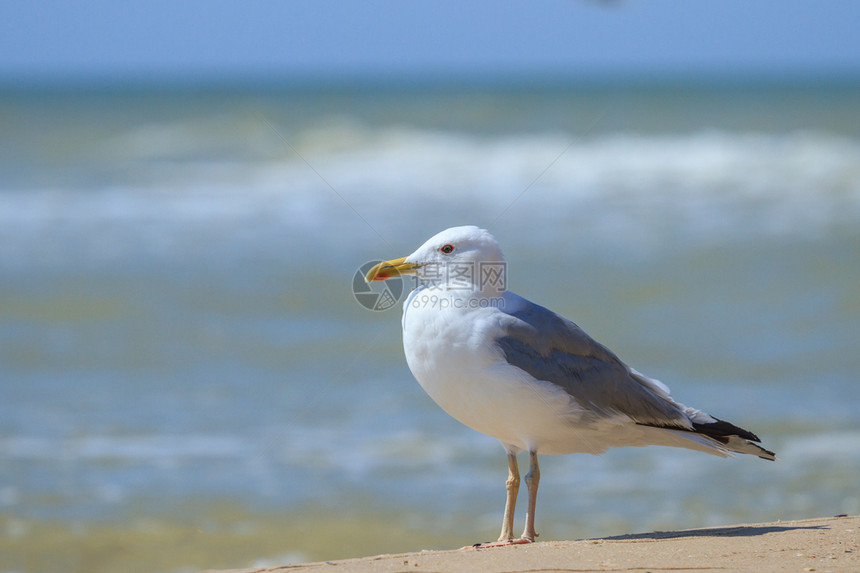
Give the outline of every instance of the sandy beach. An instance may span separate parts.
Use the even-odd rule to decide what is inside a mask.
[[[424,551],[275,567],[233,570],[229,573],[273,573],[283,571],[399,572],[412,571],[480,571],[484,572],[595,571],[690,571],[713,570],[738,571],[860,571],[860,516],[836,517],[737,525],[702,529],[634,534],[587,540],[538,542],[534,544],[485,549],[472,548],[444,551]]]

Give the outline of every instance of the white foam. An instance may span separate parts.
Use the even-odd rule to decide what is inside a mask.
[[[813,463],[825,460],[832,462],[841,458],[856,459],[855,453],[860,449],[860,431],[842,431],[840,432],[826,432],[787,438],[780,454],[784,459],[797,460],[801,463]]]
[[[299,551],[292,551],[272,557],[257,559],[249,566],[254,569],[261,568],[277,568],[304,563],[308,561],[307,555]]]
[[[241,439],[231,436],[195,435],[190,436],[93,436],[55,440],[44,438],[25,436],[11,437],[0,439],[0,459],[61,460],[65,461],[88,460],[104,460],[155,461],[169,459],[242,457],[249,448]]]
[[[678,238],[719,242],[763,235],[805,235],[856,229],[860,216],[860,140],[821,132],[775,134],[708,132],[668,135],[614,134],[588,138],[560,133],[481,136],[403,128],[370,129],[348,123],[321,126],[293,136],[299,156],[286,146],[277,158],[259,157],[230,160],[188,157],[170,163],[149,160],[163,138],[174,140],[174,130],[162,127],[131,137],[123,153],[133,155],[131,180],[147,182],[139,185],[9,190],[0,193],[0,264],[34,264],[74,258],[113,261],[133,253],[185,257],[188,252],[247,240],[255,244],[301,237],[339,250],[352,244],[345,237],[379,229],[392,237],[420,222],[470,222],[490,226],[522,222],[545,233],[567,226],[634,244]],[[180,148],[190,148],[189,134],[179,128]]]

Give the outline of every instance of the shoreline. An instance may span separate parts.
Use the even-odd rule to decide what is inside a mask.
[[[366,572],[439,571],[479,571],[493,573],[520,571],[693,571],[706,569],[725,570],[860,571],[860,516],[833,517],[726,526],[676,531],[660,531],[572,541],[550,541],[483,549],[470,548],[380,555],[340,560],[260,568],[232,569],[228,573],[261,573],[330,571],[362,573]],[[227,573],[228,570],[208,570],[208,573]]]

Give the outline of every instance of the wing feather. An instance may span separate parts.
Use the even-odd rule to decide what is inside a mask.
[[[637,423],[691,430],[692,425],[682,406],[669,398],[666,386],[643,383],[643,379],[656,383],[636,374],[608,349],[593,339],[574,323],[545,308],[522,299],[524,303],[514,312],[506,315],[502,325],[503,334],[495,341],[509,363],[523,370],[535,378],[550,382],[562,388],[585,409],[600,417],[622,414]]]
[[[749,431],[674,401],[664,384],[643,375],[629,367],[607,348],[593,339],[574,323],[545,308],[521,298],[516,309],[503,315],[501,335],[495,341],[508,363],[526,372],[535,378],[552,383],[563,389],[587,412],[595,418],[624,415],[637,424],[687,433],[692,440],[697,435],[720,451],[748,453],[773,461],[775,454],[756,444],[760,439]]]

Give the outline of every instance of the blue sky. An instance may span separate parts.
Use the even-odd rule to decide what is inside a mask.
[[[0,0],[0,79],[100,77],[288,77],[292,75],[426,75],[591,74],[710,73],[725,74],[860,74],[860,2],[829,0],[606,0],[368,0],[360,2],[338,2],[331,0],[290,0],[247,2],[217,2],[197,0],[152,0],[134,3],[100,0],[81,2]]]

